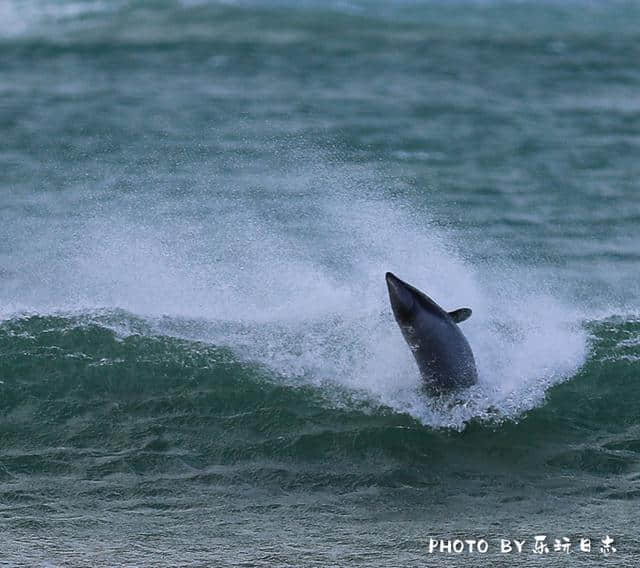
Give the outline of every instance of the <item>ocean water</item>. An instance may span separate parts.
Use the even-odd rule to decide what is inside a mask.
[[[0,564],[10,566],[290,566],[637,566],[640,559],[640,96],[640,4],[629,1],[196,1],[4,0],[0,5]],[[454,400],[429,399],[420,393],[418,371],[391,315],[383,274],[389,269],[451,309],[469,305],[474,315],[462,326],[477,359],[480,382]],[[487,539],[488,553],[429,551],[431,539]],[[500,553],[500,539],[526,539],[522,553]],[[537,535],[545,535],[549,553],[532,553]],[[554,551],[554,539],[570,538],[571,552]],[[605,536],[614,538],[616,553],[600,552]],[[592,552],[579,551],[580,538],[592,539]]]

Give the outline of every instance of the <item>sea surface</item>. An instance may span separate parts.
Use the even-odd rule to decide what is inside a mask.
[[[27,567],[252,567],[639,566],[640,546],[640,3],[629,1],[393,1],[3,0],[0,4],[0,565]],[[461,325],[476,355],[480,383],[460,395],[434,399],[421,394],[417,368],[391,314],[384,278],[387,269],[423,290],[446,308],[472,307],[473,317]],[[488,553],[429,551],[431,539],[486,539]],[[500,553],[500,538],[526,540],[522,553]],[[543,535],[550,551],[534,554],[535,536]],[[571,543],[570,553],[554,550],[555,539]],[[579,551],[580,538],[592,539],[592,552]],[[615,539],[608,556],[601,540]]]

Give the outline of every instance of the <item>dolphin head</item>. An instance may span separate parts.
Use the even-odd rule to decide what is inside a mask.
[[[412,326],[417,312],[426,312],[441,318],[445,316],[446,312],[437,304],[433,300],[417,289],[403,281],[390,272],[386,272],[386,279],[390,301],[395,318],[401,328],[408,326]]]
[[[395,317],[398,323],[403,322],[410,323],[416,300],[415,296],[405,282],[396,277],[393,273],[387,272],[385,276],[391,305]]]

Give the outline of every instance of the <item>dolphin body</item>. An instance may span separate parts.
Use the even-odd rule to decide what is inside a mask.
[[[477,372],[472,351],[466,339],[457,324],[469,318],[472,312],[470,308],[463,308],[450,312],[446,311],[424,293],[396,277],[392,272],[386,272],[386,280],[392,309],[396,320],[417,362],[423,381],[424,390],[429,394],[437,395],[471,386],[477,382]]]

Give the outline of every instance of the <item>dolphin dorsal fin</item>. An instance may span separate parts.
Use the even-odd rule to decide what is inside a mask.
[[[452,318],[455,323],[460,323],[466,320],[471,316],[472,312],[471,308],[462,308],[449,312],[448,315]]]

